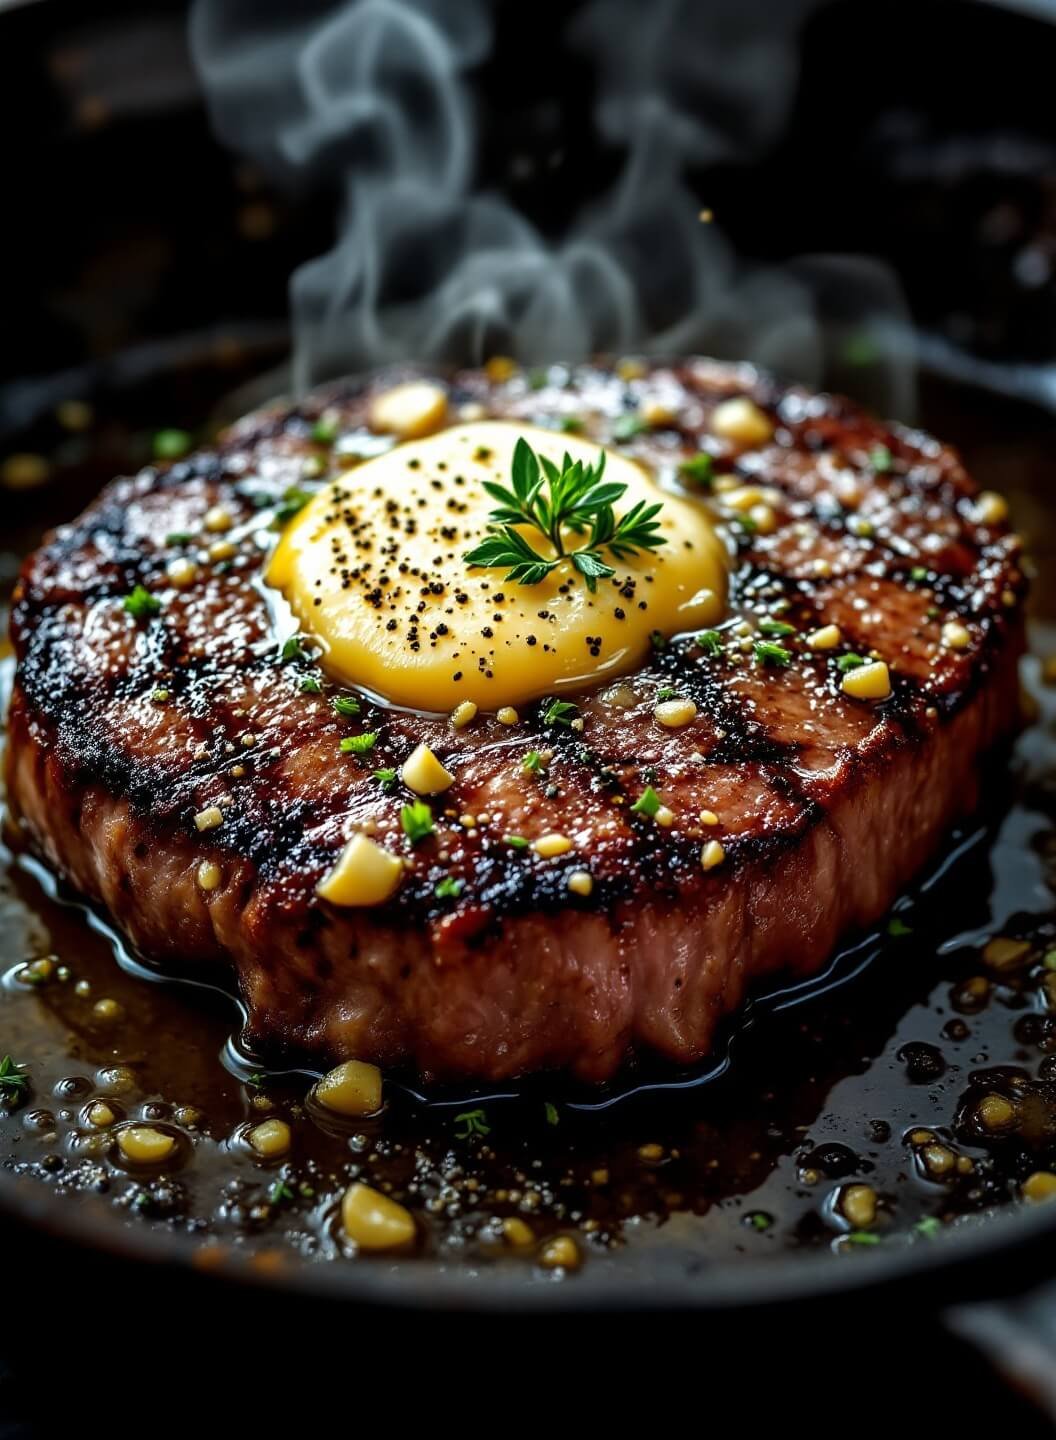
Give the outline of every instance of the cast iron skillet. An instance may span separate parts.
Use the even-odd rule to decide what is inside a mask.
[[[955,1309],[1022,1297],[1052,1273],[1056,1247],[1056,1205],[1011,1211],[950,1231],[931,1244],[876,1248],[847,1259],[816,1251],[737,1263],[707,1261],[672,1242],[594,1257],[582,1273],[561,1284],[548,1283],[529,1270],[481,1269],[435,1262],[287,1263],[267,1271],[227,1251],[204,1273],[190,1241],[174,1234],[121,1224],[101,1202],[83,1196],[75,1203],[0,1171],[0,1252],[4,1257],[5,1290],[18,1297],[19,1313],[53,1326],[56,1294],[40,1277],[60,1275],[65,1293],[106,1296],[108,1308],[136,1314],[150,1298],[150,1354],[190,1306],[198,1336],[222,1332],[225,1348],[254,1332],[260,1314],[280,1307],[285,1323],[310,1326],[314,1336],[339,1334],[352,1315],[369,1323],[373,1333],[423,1334],[443,1316],[460,1316],[460,1333],[486,1343],[495,1338],[494,1324],[535,1319],[579,1334],[587,1319],[596,1337],[635,1317],[653,1334],[692,1314],[701,1334],[722,1334],[725,1344],[758,1343],[759,1337],[779,1335],[786,1356],[796,1349],[795,1334],[823,1325],[832,1354],[849,1342],[852,1315],[891,1327],[887,1344],[935,1354],[936,1318],[940,1314],[1015,1371],[1029,1348],[1050,1345],[1051,1371],[1056,1374],[1056,1292],[1042,1296],[1026,1331],[1015,1307]],[[978,396],[987,426],[1003,413],[1009,435],[1022,419],[1003,402]],[[979,413],[957,390],[951,396],[961,413]],[[252,351],[246,368],[259,369],[268,356]]]

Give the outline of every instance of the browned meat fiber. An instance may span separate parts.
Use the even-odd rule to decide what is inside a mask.
[[[816,972],[844,935],[877,921],[976,798],[981,757],[1016,726],[1024,585],[1018,545],[994,496],[982,501],[953,451],[922,433],[880,424],[843,400],[780,386],[749,368],[690,359],[631,370],[600,365],[491,379],[485,370],[443,375],[452,419],[468,413],[547,424],[573,412],[587,434],[656,467],[674,467],[706,445],[718,474],[773,488],[771,525],[730,524],[731,605],[720,636],[668,641],[619,690],[577,696],[581,728],[545,721],[543,703],[524,708],[514,729],[485,714],[459,732],[443,716],[410,714],[363,699],[362,727],[379,734],[369,758],[340,754],[344,723],[329,705],[330,681],[310,660],[282,654],[261,576],[268,508],[313,470],[354,463],[372,397],[407,372],[338,385],[294,408],[275,407],[245,419],[210,452],[114,481],[77,521],[56,530],[24,566],[12,617],[18,667],[10,716],[7,794],[26,844],[107,913],[140,954],[164,969],[233,971],[249,1013],[247,1039],[263,1056],[307,1057],[323,1065],[352,1056],[434,1077],[503,1078],[554,1067],[600,1082],[636,1053],[687,1063],[706,1055],[718,1025],[760,976]],[[314,893],[348,837],[349,816],[409,861],[397,896],[378,909],[335,909]],[[457,777],[430,837],[412,848],[399,827],[405,793],[373,772],[398,766],[423,740]],[[193,583],[176,590],[166,577],[172,531],[202,536],[205,511],[220,503],[248,530],[225,559],[202,560]],[[744,450],[711,434],[708,419],[720,400],[749,395],[776,427],[765,445]],[[892,696],[877,703],[843,693],[847,652],[882,655],[891,668]],[[672,731],[654,722],[658,692],[671,688],[697,703],[696,720]],[[574,836],[575,851],[549,860],[502,837]],[[164,601],[158,613],[135,619],[121,603],[137,583]],[[667,829],[631,806],[649,785],[675,816]],[[644,429],[625,422],[660,396],[677,418]],[[788,664],[755,652],[779,615]],[[805,635],[836,624],[843,641],[831,652],[809,648]],[[200,832],[193,817],[214,804],[226,817],[219,829]],[[704,871],[700,856],[709,839],[722,845],[724,860]],[[589,896],[569,891],[572,870],[592,872]],[[542,773],[521,765],[529,751],[553,752]],[[202,886],[202,864],[212,861],[217,888]]]

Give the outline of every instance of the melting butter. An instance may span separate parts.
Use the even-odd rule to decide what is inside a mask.
[[[404,443],[329,483],[288,525],[269,563],[266,580],[284,594],[302,629],[321,643],[326,669],[340,682],[365,688],[401,705],[444,712],[468,700],[491,711],[608,679],[635,668],[649,652],[654,632],[670,634],[713,624],[723,612],[726,588],[725,550],[702,507],[661,491],[640,466],[615,451],[607,451],[605,480],[628,486],[615,508],[620,515],[638,501],[664,501],[659,520],[667,543],[660,549],[613,561],[617,573],[592,592],[566,559],[539,585],[506,582],[503,569],[471,568],[462,557],[488,533],[488,515],[497,502],[483,489],[485,481],[509,485],[514,445],[522,434],[537,452],[560,464],[563,454],[594,464],[600,447],[589,440],[508,422],[482,420]],[[549,554],[539,533],[523,526],[520,531],[535,548]]]

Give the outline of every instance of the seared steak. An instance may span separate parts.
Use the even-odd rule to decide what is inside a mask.
[[[57,530],[25,564],[12,616],[18,668],[10,717],[7,795],[26,842],[76,888],[104,907],[140,954],[161,967],[232,969],[249,1012],[248,1040],[263,1053],[412,1065],[426,1076],[506,1077],[553,1066],[602,1081],[635,1051],[689,1063],[707,1053],[717,1025],[760,975],[817,971],[844,934],[877,921],[958,818],[974,807],[981,756],[1016,726],[1023,578],[997,496],[980,499],[954,452],[921,433],[879,424],[845,401],[780,387],[749,369],[690,360],[637,373],[590,367],[533,380],[471,372],[445,377],[452,413],[546,423],[574,413],[588,435],[670,469],[708,443],[717,473],[766,490],[763,525],[730,511],[731,615],[720,634],[669,641],[622,683],[578,696],[578,711],[546,721],[546,702],[525,709],[512,729],[485,713],[459,731],[445,717],[389,709],[366,698],[354,726],[333,712],[327,676],[294,646],[283,650],[261,574],[270,509],[322,458],[317,417],[340,435],[332,460],[349,465],[368,444],[367,405],[394,377],[340,385],[294,408],[274,407],[237,425],[213,452],[113,482],[79,519]],[[378,909],[337,909],[314,893],[352,832],[364,830],[408,859],[397,894]],[[386,777],[424,740],[456,778],[436,809],[436,833],[412,847],[400,829],[401,787]],[[777,425],[772,440],[747,450],[709,437],[709,416],[720,399],[748,394]],[[851,653],[888,662],[893,693],[880,701],[845,693]],[[696,702],[696,719],[676,730],[656,724],[653,707],[667,689]],[[173,531],[192,534],[198,562],[177,588],[168,576]],[[574,849],[548,859],[522,844],[551,831],[571,838]],[[206,511],[222,504],[236,522],[230,535],[202,535]],[[379,735],[369,756],[341,753],[349,728]],[[121,602],[138,585],[164,602],[134,615]],[[835,624],[841,637],[834,649],[811,648],[804,636]],[[666,808],[659,818],[633,806],[650,786]],[[661,416],[638,434],[627,415]],[[215,805],[224,823],[198,828]],[[648,408],[657,396],[675,420]]]

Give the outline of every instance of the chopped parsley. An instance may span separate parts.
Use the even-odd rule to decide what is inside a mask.
[[[713,629],[701,632],[696,638],[697,643],[708,656],[715,657],[721,654],[723,650],[721,633]]]
[[[131,592],[123,598],[122,603],[123,609],[135,619],[140,620],[157,615],[161,609],[161,601],[138,583]]]
[[[775,643],[765,641],[755,643],[753,651],[756,662],[765,667],[776,668],[784,668],[791,664],[792,658],[792,653],[784,647]]]
[[[889,471],[892,464],[892,455],[890,449],[883,445],[877,445],[870,452],[870,463],[874,471],[881,473]]]
[[[391,768],[378,768],[373,773],[373,778],[379,781],[383,790],[387,793],[391,793],[395,787],[398,778],[396,769]]]
[[[761,634],[772,638],[785,637],[796,633],[794,627],[786,622],[770,619],[764,619],[759,624],[758,628]]]
[[[281,525],[286,523],[296,515],[309,501],[312,497],[312,493],[297,486],[291,486],[284,493],[283,498],[276,510],[275,523]]]
[[[898,916],[892,916],[887,925],[887,934],[892,937],[897,938],[903,937],[913,933],[913,929],[908,925]]]
[[[361,707],[358,701],[350,696],[335,696],[332,701],[332,706],[336,714],[343,717],[353,717],[359,714]]]
[[[544,1111],[547,1124],[554,1126],[558,1125],[560,1121],[560,1116],[557,1107],[551,1102],[548,1101],[544,1103]]]
[[[758,529],[758,524],[751,516],[744,514],[736,514],[732,519],[732,523],[740,529],[743,535],[748,536],[754,535]]]
[[[419,800],[402,807],[400,814],[401,826],[412,845],[434,833],[434,826],[431,808],[423,801]]]
[[[550,702],[543,716],[543,723],[549,726],[560,725],[568,726],[577,709],[574,703],[556,699]]]
[[[526,773],[533,774],[539,774],[544,768],[541,756],[539,752],[535,750],[531,750],[522,759],[522,768]]]
[[[629,412],[619,417],[613,426],[612,434],[614,439],[621,442],[629,441],[647,429],[647,424],[641,416],[633,412]]]
[[[658,702],[661,702],[673,699],[677,693],[674,687],[668,686],[664,686],[657,691],[656,698]]]
[[[171,547],[178,547],[190,544],[194,539],[193,535],[188,532],[171,532],[166,535],[165,542],[166,546]]]
[[[927,1216],[918,1221],[913,1227],[913,1232],[925,1239],[932,1239],[939,1234],[942,1228],[941,1220],[934,1216]]]
[[[881,1243],[879,1236],[870,1232],[858,1230],[859,1231],[853,1231],[846,1235],[845,1239],[849,1243],[861,1246],[875,1246]]]
[[[349,753],[362,756],[372,750],[378,738],[378,732],[364,732],[355,736],[344,737],[340,742],[340,748],[343,753]]]
[[[562,432],[569,433],[577,433],[583,430],[583,423],[580,418],[574,415],[565,415],[560,418],[559,428]]]
[[[528,849],[530,842],[526,837],[511,834],[503,837],[504,843],[515,849]]]
[[[15,1062],[10,1055],[5,1055],[0,1061],[0,1095],[9,1103],[19,1098],[28,1090],[29,1084],[28,1078],[23,1072],[22,1067]]]
[[[463,889],[465,882],[461,879],[449,876],[445,876],[435,885],[434,894],[437,899],[457,898]]]
[[[490,1127],[486,1121],[486,1112],[479,1108],[469,1111],[460,1113],[455,1118],[455,1123],[461,1127],[456,1133],[456,1139],[465,1140],[475,1135],[487,1136],[490,1132]]]
[[[921,566],[915,566],[910,571],[910,579],[918,584],[926,581],[928,577],[928,572],[926,568]]]
[[[631,807],[632,813],[641,814],[654,819],[661,806],[662,802],[659,795],[651,786],[647,786]]]
[[[299,680],[299,689],[302,693],[311,694],[318,694],[322,693],[322,687],[319,681],[314,676],[306,675]]]
[[[277,1205],[284,1202],[292,1202],[295,1198],[294,1192],[287,1182],[281,1178],[273,1183],[268,1192],[268,1200],[271,1205]]]
[[[838,658],[836,662],[837,668],[841,673],[846,673],[851,670],[858,668],[866,663],[864,658],[854,653],[849,653]]]
[[[744,1217],[744,1223],[754,1229],[760,1232],[764,1232],[772,1227],[773,1223],[773,1219],[770,1215],[763,1211],[752,1211]]]
[[[187,454],[193,443],[192,435],[184,430],[171,428],[162,430],[156,433],[153,439],[153,451],[154,457],[160,460],[176,460]]]
[[[292,661],[309,662],[311,657],[304,647],[303,636],[296,634],[287,639],[283,645],[281,652],[281,659],[284,663]]]
[[[332,445],[338,434],[338,424],[335,417],[325,415],[318,418],[312,428],[311,435],[312,440],[319,444]]]
[[[680,474],[702,488],[710,488],[714,477],[714,464],[713,457],[706,452],[701,452],[680,463],[679,468]]]

